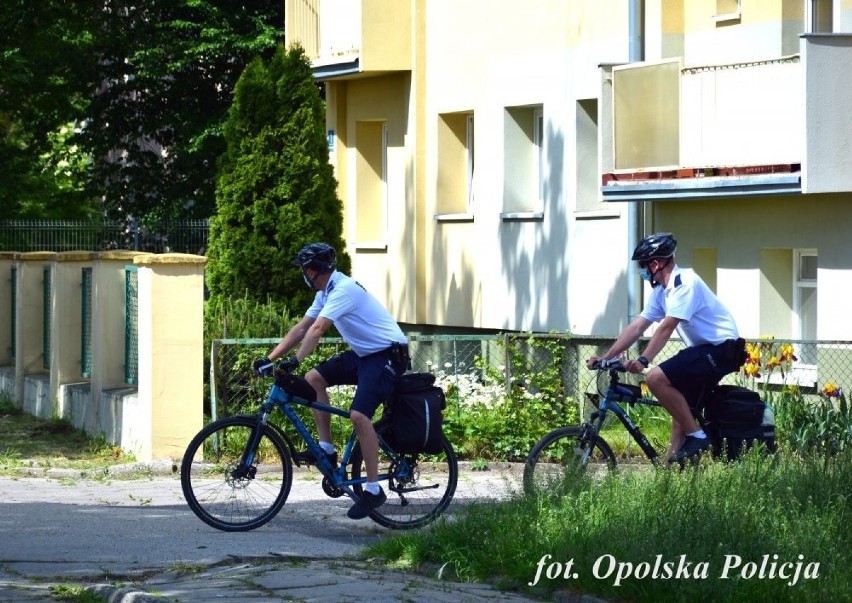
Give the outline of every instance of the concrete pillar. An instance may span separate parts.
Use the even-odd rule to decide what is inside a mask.
[[[136,257],[134,263],[138,269],[138,399],[142,422],[150,420],[150,450],[139,451],[145,460],[162,459],[180,459],[189,441],[203,425],[203,293],[205,257],[185,254],[162,254]]]
[[[84,381],[82,374],[82,276],[83,268],[91,267],[96,254],[87,250],[56,253],[51,286],[51,312],[50,381],[49,392],[51,399],[58,402],[58,416],[66,418],[62,397],[58,395],[60,386]]]
[[[13,307],[15,303],[12,297],[13,293],[12,278],[13,267],[17,266],[19,254],[15,252],[0,252],[0,293],[2,297],[0,301],[0,393],[13,400],[15,396],[15,370],[14,361],[15,351],[13,347],[14,340],[13,331]]]
[[[15,360],[16,374],[16,389],[14,401],[32,415],[43,418],[50,418],[53,413],[53,400],[48,397],[49,383],[49,374],[45,366],[44,343],[44,329],[46,301],[44,297],[44,282],[45,268],[51,268],[56,256],[54,252],[28,252],[20,254],[17,264],[16,306],[17,314],[15,333],[17,347]],[[25,387],[28,379],[31,387]],[[27,389],[27,400],[23,397]]]
[[[118,250],[99,253],[93,265],[93,308],[92,341],[93,349],[91,383],[91,396],[96,405],[104,390],[125,385],[125,270],[128,264],[133,265],[134,259],[149,254],[137,251]]]

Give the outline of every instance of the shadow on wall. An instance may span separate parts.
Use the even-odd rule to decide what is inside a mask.
[[[514,316],[506,319],[505,328],[539,331],[566,330],[569,324],[568,276],[569,270],[567,255],[564,251],[568,244],[569,218],[563,184],[565,142],[563,134],[548,125],[547,138],[549,160],[546,179],[544,183],[544,220],[502,222],[499,226],[498,236],[500,243],[502,270],[513,308],[506,308],[514,312]],[[531,250],[529,241],[534,241]]]

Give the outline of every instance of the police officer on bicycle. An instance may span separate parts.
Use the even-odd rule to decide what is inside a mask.
[[[385,502],[386,495],[378,482],[378,440],[371,420],[377,407],[392,395],[397,377],[405,372],[409,365],[407,339],[396,322],[380,302],[352,278],[336,270],[336,251],[327,243],[317,242],[302,247],[292,263],[301,269],[306,284],[316,291],[314,301],[300,322],[289,330],[268,356],[258,359],[254,364],[255,374],[271,374],[272,362],[296,349],[296,353],[282,363],[287,368],[294,369],[311,353],[329,328],[334,325],[351,349],[322,362],[307,372],[305,378],[316,391],[318,402],[329,405],[328,386],[346,384],[357,386],[350,410],[350,417],[362,449],[367,477],[362,496],[347,512],[351,519],[362,519]],[[329,414],[315,410],[313,414],[319,435],[319,443],[334,466],[337,462],[337,454],[332,443]],[[296,456],[301,462],[315,463],[316,459],[310,451],[303,451]]]
[[[590,369],[597,360],[615,358],[623,353],[638,340],[653,323],[659,324],[639,357],[624,363],[630,373],[638,373],[646,369],[676,331],[687,348],[649,370],[646,376],[646,382],[651,392],[672,417],[672,431],[666,459],[678,461],[698,455],[710,448],[710,440],[694,419],[703,389],[713,387],[726,375],[739,369],[745,358],[745,341],[739,337],[737,326],[731,314],[704,282],[693,270],[679,268],[674,259],[677,242],[671,233],[655,233],[644,238],[633,251],[632,260],[638,261],[641,277],[653,286],[649,302],[639,316],[625,328],[611,347],[600,357],[594,356],[587,361]]]

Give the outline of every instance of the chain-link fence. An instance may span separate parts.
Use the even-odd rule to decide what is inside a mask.
[[[600,354],[613,344],[613,339],[552,334],[505,334],[489,335],[411,336],[410,345],[413,371],[436,373],[444,387],[455,387],[458,392],[470,392],[470,383],[490,386],[491,395],[507,395],[512,388],[521,388],[535,393],[546,389],[556,398],[571,399],[581,406],[586,392],[596,390],[598,384],[592,383],[595,373],[586,368],[585,363],[590,356]],[[749,341],[750,361],[739,373],[730,374],[724,381],[767,391],[794,385],[804,394],[817,395],[830,383],[844,390],[852,381],[852,342],[834,341],[789,341],[762,339]],[[251,366],[254,359],[267,353],[280,339],[220,339],[212,342],[209,374],[210,397],[209,414],[214,417],[254,411],[267,394],[268,384],[251,378]],[[307,367],[348,348],[340,339],[327,338],[302,365]],[[676,353],[683,347],[679,341],[670,341],[654,360],[658,364]]]

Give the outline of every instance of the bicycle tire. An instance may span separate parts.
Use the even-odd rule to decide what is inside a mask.
[[[451,444],[442,434],[442,452],[437,454],[389,454],[379,447],[379,473],[390,475],[382,484],[388,500],[368,515],[374,522],[391,529],[412,529],[421,527],[433,521],[447,509],[455,493],[458,477],[457,459]],[[353,479],[358,479],[366,473],[360,443],[356,443],[351,456]],[[392,425],[379,422],[375,427],[378,437],[386,442]],[[361,483],[352,488],[359,497],[363,491]]]
[[[257,423],[255,416],[235,416],[221,419],[209,424],[194,437],[185,451],[181,466],[181,484],[184,496],[190,508],[202,521],[215,528],[225,531],[249,531],[266,524],[279,512],[288,497],[292,483],[292,463],[287,445],[275,429],[266,424],[258,448],[259,452],[251,467],[251,474],[240,477],[233,474]]]
[[[533,447],[525,461],[523,481],[525,492],[531,494],[557,490],[563,480],[568,480],[585,471],[588,465],[601,465],[613,469],[617,463],[615,455],[605,440],[598,435],[583,439],[584,428],[580,426],[569,426],[556,429],[543,436]],[[582,462],[584,455],[591,446],[591,451],[585,463]]]

